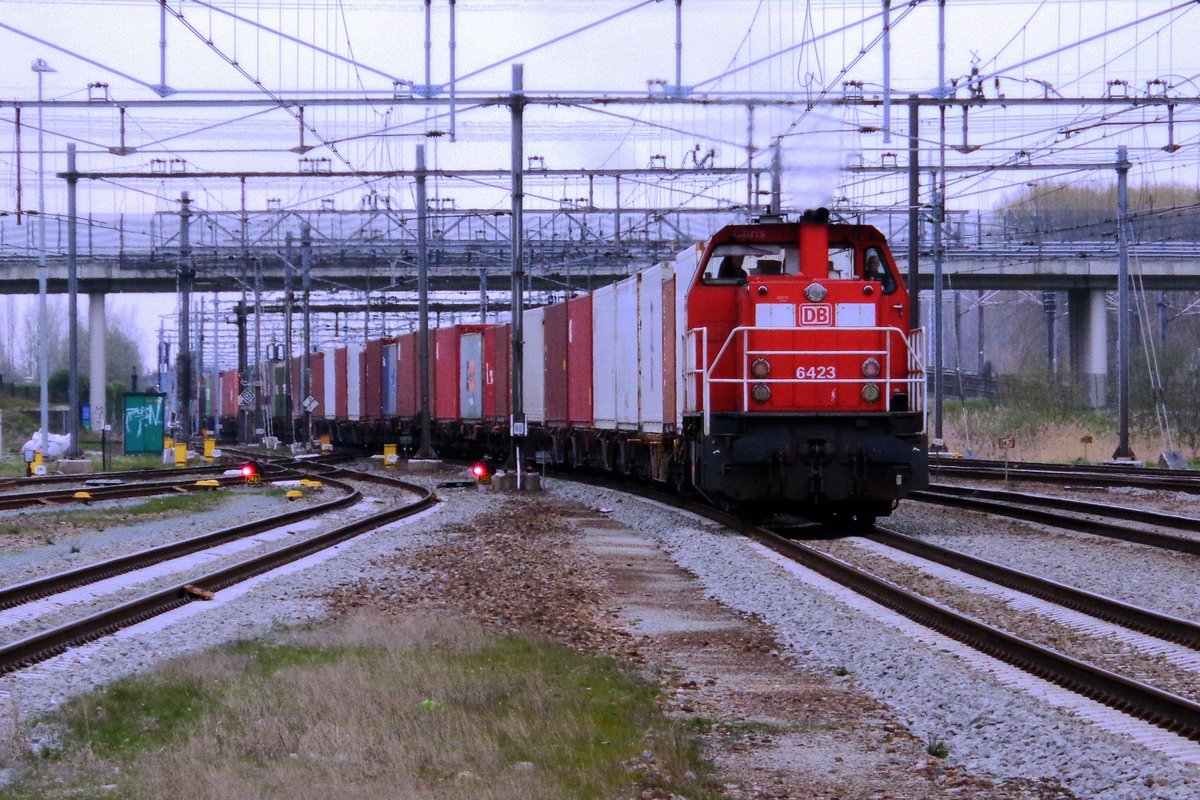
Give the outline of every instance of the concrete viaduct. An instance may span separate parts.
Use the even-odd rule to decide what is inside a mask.
[[[1071,369],[1088,388],[1092,405],[1103,405],[1108,378],[1109,317],[1104,296],[1117,288],[1117,251],[1112,242],[1078,242],[1037,245],[955,246],[946,251],[943,266],[945,290],[1031,290],[1067,292],[1068,302]],[[175,293],[178,284],[178,254],[107,256],[79,259],[79,292],[89,295],[89,329],[105,329],[105,295],[110,292]],[[415,252],[346,253],[314,248],[311,277],[314,291],[349,288],[364,291],[403,291],[415,288]],[[543,250],[534,247],[529,271],[533,289],[586,289],[612,282],[644,264],[649,253],[611,247],[607,253],[597,250],[568,268],[564,250],[579,251],[580,243],[557,242]],[[1130,271],[1138,285],[1152,291],[1200,291],[1200,243],[1170,243],[1130,247]],[[431,255],[430,282],[434,291],[507,290],[510,284],[503,253],[474,248],[469,251],[455,248]],[[252,280],[243,257],[197,253],[193,258],[196,292],[240,291]],[[33,257],[0,258],[0,294],[37,292],[37,262]],[[264,291],[282,291],[288,265],[275,254],[255,262]],[[49,292],[65,294],[67,285],[66,260],[57,256],[49,258]],[[103,374],[105,361],[103,337],[91,338],[90,375]],[[933,288],[933,253],[921,252],[920,289]],[[102,408],[104,379],[92,381],[92,409]],[[901,272],[907,274],[904,245],[898,243],[894,249]]]

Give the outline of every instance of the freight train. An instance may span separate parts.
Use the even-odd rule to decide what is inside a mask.
[[[910,299],[883,235],[872,225],[833,223],[822,208],[794,222],[768,221],[726,226],[706,243],[615,283],[555,305],[526,309],[523,320],[523,393],[528,432],[524,450],[544,463],[617,472],[700,493],[715,503],[760,515],[785,512],[868,525],[928,480],[922,333],[909,327]],[[326,349],[310,355],[314,429],[341,444],[413,443],[420,406],[416,333]],[[442,454],[504,456],[509,451],[511,324],[455,324],[431,330],[431,412],[435,448]],[[222,407],[235,410],[239,387],[236,371],[221,375]],[[300,398],[298,358],[291,370],[293,387],[277,386],[274,396]]]

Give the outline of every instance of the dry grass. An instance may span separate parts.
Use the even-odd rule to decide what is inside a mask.
[[[74,797],[167,798],[434,798],[444,800],[636,796],[628,763],[649,747],[656,755],[640,773],[698,798],[713,797],[688,771],[703,769],[689,741],[657,712],[656,691],[608,662],[525,640],[493,637],[473,623],[429,615],[387,620],[359,613],[332,627],[285,634],[272,643],[251,643],[177,661],[150,677],[123,681],[105,691],[71,702],[62,717],[67,731],[62,752],[33,766],[28,782],[0,793],[1,798],[41,797],[50,788]]]
[[[1009,459],[1014,461],[1079,462],[1096,463],[1111,458],[1117,444],[1114,411],[1103,414],[1079,414],[1049,419],[1034,409],[1023,411],[1021,407],[992,407],[948,402],[944,407],[943,430],[946,446],[950,451],[969,452],[979,458],[1004,460],[1006,452],[997,445],[1000,437],[1013,437],[1017,446],[1008,452]],[[1133,430],[1130,437],[1130,445],[1136,456],[1149,464],[1155,464],[1164,445],[1156,436],[1146,432]],[[1086,446],[1080,439],[1089,435],[1094,441]]]

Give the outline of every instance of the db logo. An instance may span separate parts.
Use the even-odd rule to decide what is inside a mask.
[[[826,304],[802,304],[799,306],[800,314],[800,326],[831,326],[833,323],[831,306]]]

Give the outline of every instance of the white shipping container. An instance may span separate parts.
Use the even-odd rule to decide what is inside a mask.
[[[637,430],[639,425],[639,340],[641,336],[638,299],[640,278],[639,274],[616,283],[615,314],[616,344],[615,348],[616,416],[618,429]]]
[[[664,380],[663,337],[663,281],[669,278],[669,265],[660,264],[640,272],[638,312],[641,345],[638,356],[639,370],[639,390],[638,394],[640,430],[649,433],[661,433],[664,428],[663,410]]]
[[[363,349],[361,345],[349,344],[347,348],[347,417],[351,420],[360,420],[362,407],[361,400],[361,354]]]
[[[336,379],[336,348],[327,348],[322,351],[324,355],[323,363],[324,375],[324,397],[318,399],[322,404],[319,408],[318,413],[323,414],[326,419],[335,419],[338,413],[337,402]]]
[[[544,383],[544,309],[539,307],[526,310],[523,316],[523,404],[527,422],[531,424],[539,424],[545,422]]]
[[[615,288],[610,284],[595,291],[592,296],[593,354],[592,370],[593,390],[593,413],[594,423],[597,428],[611,430],[616,428],[616,321]]]

